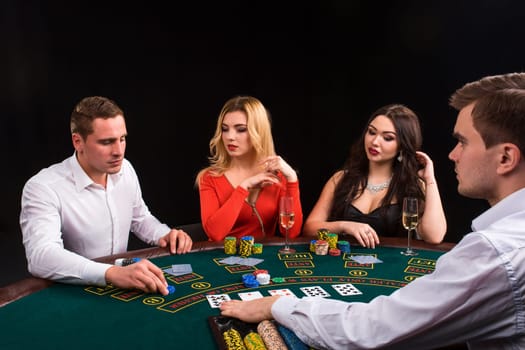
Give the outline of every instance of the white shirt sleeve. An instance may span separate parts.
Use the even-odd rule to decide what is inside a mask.
[[[105,272],[111,265],[94,262],[94,258],[126,252],[130,230],[135,232],[143,241],[157,245],[159,238],[171,231],[168,226],[159,222],[149,211],[142,198],[138,177],[130,163],[124,159],[121,172],[108,176],[106,188],[93,182],[84,172],[74,156],[43,170],[29,180],[23,188],[20,219],[29,272],[35,276],[58,281],[81,284],[106,285]]]
[[[299,299],[282,297],[275,302],[272,308],[273,317],[280,323],[294,331],[300,339],[314,347],[336,349],[373,349],[389,344],[388,348],[398,349],[422,348],[430,344],[434,347],[463,342],[492,334],[511,335],[516,332],[515,322],[516,316],[515,303],[504,266],[495,251],[484,237],[478,234],[470,234],[452,250],[439,258],[434,273],[419,278],[388,296],[379,296],[367,303],[348,303],[340,301],[320,298]],[[487,279],[491,279],[491,286],[484,283]]]
[[[68,250],[64,248],[61,229],[61,219],[60,215],[61,207],[59,198],[47,187],[36,182],[28,182],[24,188],[22,198],[21,225],[29,272],[35,276],[52,280],[76,284],[92,284],[102,286],[106,284],[105,277],[105,272],[111,265],[94,262],[88,258]]]

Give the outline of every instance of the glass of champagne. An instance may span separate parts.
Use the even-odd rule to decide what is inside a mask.
[[[279,250],[279,253],[285,254],[290,253],[294,253],[296,249],[290,248],[288,240],[288,231],[294,224],[295,215],[294,210],[293,201],[293,197],[287,196],[281,196],[279,204],[279,220],[280,224],[285,230],[285,246]]]
[[[402,222],[403,226],[408,232],[408,242],[406,250],[402,251],[401,250],[401,254],[408,256],[414,256],[419,254],[411,248],[411,243],[412,231],[417,227],[418,223],[418,202],[417,198],[411,197],[403,197],[402,218]]]

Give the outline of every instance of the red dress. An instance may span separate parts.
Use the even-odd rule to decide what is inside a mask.
[[[210,240],[215,241],[221,241],[227,236],[234,236],[238,238],[248,235],[254,236],[255,239],[263,237],[263,232],[258,218],[254,210],[245,200],[250,192],[238,185],[235,189],[224,175],[214,176],[208,171],[203,175],[199,187],[201,215],[202,225]],[[279,198],[284,195],[291,195],[294,199],[295,222],[293,227],[289,229],[289,239],[300,235],[303,221],[303,217],[298,182],[288,182],[282,174],[277,173],[282,182],[261,189],[255,207],[264,225],[264,232],[267,237],[275,235],[279,214]],[[283,228],[279,226],[280,232],[284,232]]]

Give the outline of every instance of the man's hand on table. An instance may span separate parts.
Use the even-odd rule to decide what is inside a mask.
[[[177,229],[172,229],[169,233],[159,239],[158,245],[161,247],[169,247],[170,253],[173,254],[183,254],[187,253],[191,250],[192,246],[192,240],[190,236],[185,231]]]
[[[163,295],[170,294],[167,288],[168,284],[165,278],[162,270],[147,259],[142,259],[139,261],[127,266],[111,266],[106,272],[105,277],[107,283],[119,288],[128,289],[138,289],[148,293],[159,293]]]

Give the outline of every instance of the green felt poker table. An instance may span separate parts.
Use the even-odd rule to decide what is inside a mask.
[[[283,240],[270,239],[263,242],[263,252],[250,257],[264,260],[254,266],[224,264],[221,260],[231,255],[225,254],[222,242],[195,242],[191,253],[183,255],[169,255],[165,249],[150,248],[129,252],[125,254],[97,259],[101,261],[112,262],[117,257],[137,257],[148,258],[159,267],[167,270],[174,264],[190,264],[193,272],[179,276],[166,275],[169,284],[175,286],[175,293],[165,296],[145,293],[135,290],[124,290],[112,287],[79,286],[54,283],[36,278],[30,278],[0,289],[0,349],[92,349],[96,348],[121,349],[152,349],[173,348],[222,349],[220,326],[213,322],[219,318],[219,309],[211,307],[206,295],[226,294],[232,299],[240,299],[239,293],[257,291],[266,296],[273,289],[288,289],[298,297],[306,296],[301,287],[321,287],[332,298],[348,301],[368,301],[378,295],[387,295],[418,277],[433,271],[438,257],[454,245],[449,243],[430,245],[420,241],[412,241],[420,255],[409,257],[400,254],[406,245],[406,239],[382,237],[382,244],[374,249],[365,249],[352,244],[350,252],[339,256],[317,255],[309,249],[309,239],[299,238],[290,242],[297,251],[293,254],[282,254],[278,252]],[[267,270],[272,279],[280,277],[285,281],[249,288],[243,284],[242,276],[260,269]],[[351,283],[362,294],[341,295],[334,289],[333,285]],[[354,255],[371,255],[383,262],[379,263],[359,264],[350,258]]]

